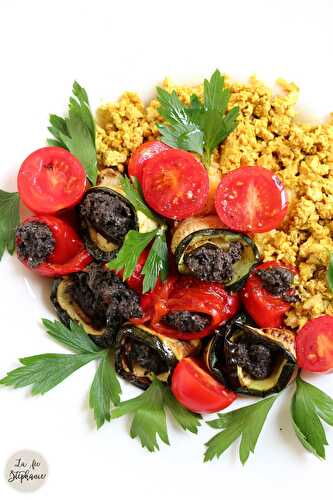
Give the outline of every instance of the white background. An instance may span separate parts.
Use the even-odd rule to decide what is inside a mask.
[[[17,169],[24,158],[33,150],[44,145],[49,112],[62,112],[69,96],[73,79],[77,79],[88,91],[94,108],[103,100],[116,98],[124,89],[136,90],[146,99],[152,94],[154,86],[167,75],[180,82],[197,82],[218,67],[224,72],[243,79],[254,73],[271,84],[281,76],[299,83],[302,91],[300,105],[309,114],[322,118],[333,110],[332,5],[330,1],[209,1],[115,1],[10,1],[2,0],[0,4],[0,187],[15,190]],[[106,425],[96,433],[87,406],[87,391],[93,375],[93,366],[88,365],[45,396],[32,398],[26,390],[0,389],[0,499],[17,499],[21,496],[5,484],[2,471],[9,456],[18,449],[31,448],[43,453],[49,464],[50,475],[47,483],[41,490],[32,494],[36,499],[83,498],[165,499],[169,498],[254,498],[258,499],[297,496],[302,499],[332,496],[333,429],[327,431],[332,444],[327,453],[327,461],[322,463],[303,451],[293,434],[288,416],[289,394],[284,394],[273,409],[254,454],[244,468],[239,464],[235,446],[218,461],[202,464],[203,445],[214,432],[205,425],[198,437],[171,429],[172,447],[162,445],[160,453],[150,454],[128,436],[128,421],[124,419]],[[48,302],[48,286],[24,270],[16,260],[6,256],[0,265],[0,376],[17,366],[17,357],[46,352],[62,352],[61,348],[46,337],[39,325],[39,317],[53,317]],[[319,385],[333,395],[332,376],[313,379]],[[136,392],[127,386],[124,391],[127,397]]]

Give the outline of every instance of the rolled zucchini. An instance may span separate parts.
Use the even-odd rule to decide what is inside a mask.
[[[116,339],[115,358],[115,367],[118,374],[134,385],[145,390],[150,385],[152,378],[152,374],[156,375],[158,379],[164,382],[169,382],[171,375],[173,369],[179,360],[196,352],[200,347],[200,340],[182,341],[164,336],[143,325],[139,325],[125,324],[119,331]]]
[[[219,331],[212,338],[206,347],[204,355],[204,360],[208,369],[216,378],[235,391],[244,394],[264,397],[270,394],[281,392],[292,379],[296,371],[296,359],[294,339],[294,334],[288,330],[272,328],[259,329],[237,320],[229,322]]]
[[[106,185],[99,185],[88,190],[85,194],[78,208],[82,237],[88,251],[94,259],[100,262],[107,262],[114,258],[116,252],[121,246],[128,231],[133,230],[137,230],[141,232],[147,232],[156,228],[156,223],[148,218],[141,212],[136,210],[132,203],[124,196],[118,177],[104,174],[99,179]]]
[[[51,292],[51,299],[60,320],[68,327],[71,320],[80,324],[96,343],[103,347],[108,347],[114,344],[116,335],[121,325],[127,320],[133,317],[140,317],[142,313],[139,303],[139,296],[116,276],[114,272],[102,266],[92,264],[82,272],[76,273],[54,280]]]
[[[217,227],[218,223],[215,216],[204,218],[191,218],[191,225],[188,220],[184,230],[180,227],[175,231],[171,246],[174,252],[179,273],[192,275],[203,281],[213,281],[221,283],[227,288],[234,290],[240,288],[248,276],[251,270],[259,261],[259,252],[253,241],[244,234]],[[206,218],[208,227],[203,228]]]

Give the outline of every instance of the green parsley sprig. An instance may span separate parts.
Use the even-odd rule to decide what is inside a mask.
[[[204,461],[210,461],[215,457],[217,458],[230,447],[232,443],[241,437],[239,452],[240,460],[244,466],[249,457],[250,453],[254,453],[259,436],[265,422],[268,414],[278,395],[275,395],[258,402],[227,413],[219,413],[217,419],[206,422],[210,427],[223,430],[217,434],[204,445],[207,447],[204,457]]]
[[[176,91],[169,93],[164,89],[157,87],[157,98],[160,104],[159,113],[168,124],[157,125],[161,133],[161,140],[170,146],[179,148],[199,154],[205,165],[209,167],[212,151],[223,142],[236,127],[240,108],[234,107],[227,113],[227,108],[230,97],[230,90],[224,86],[224,78],[217,69],[209,80],[204,80],[204,93],[203,104],[194,93],[190,99],[190,105],[184,105],[178,97]]]
[[[331,253],[329,257],[329,261],[326,276],[327,284],[330,291],[333,293],[333,253]]]
[[[328,425],[333,426],[333,399],[313,385],[304,381],[299,375],[296,381],[296,390],[293,396],[291,407],[291,413],[295,432],[299,440],[305,448],[319,458],[325,459],[325,448],[328,444],[325,432],[321,420],[325,421]]]
[[[98,347],[78,324],[71,322],[69,329],[59,322],[43,319],[42,323],[48,334],[54,339],[71,350],[75,354],[61,354],[47,353],[19,359],[21,366],[9,372],[4,378],[0,380],[0,384],[17,388],[31,386],[31,395],[44,394],[59,384],[78,369],[91,361],[95,360],[99,362],[89,393],[89,404],[94,413],[97,428],[101,427],[105,421],[110,421],[110,404],[118,405],[120,401],[121,388],[111,361],[109,350]]]
[[[164,443],[170,445],[169,441],[165,409],[168,409],[177,423],[184,429],[196,434],[200,425],[200,420],[201,416],[193,413],[184,408],[174,397],[169,387],[165,384],[161,382],[154,376],[153,381],[147,390],[137,397],[127,401],[123,401],[112,411],[111,418],[114,419],[129,414],[133,415],[130,431],[130,436],[133,438],[139,437],[142,446],[153,452],[160,449],[156,438],[159,436]]]
[[[126,177],[122,177],[122,186],[126,196],[133,205],[137,211],[140,211],[157,224],[157,228],[151,231],[144,233],[134,230],[130,230],[125,237],[123,244],[116,257],[108,263],[108,268],[118,271],[123,270],[123,280],[128,279],[133,273],[139,258],[143,250],[153,241],[152,245],[142,271],[144,277],[143,284],[143,294],[154,288],[158,278],[160,275],[161,281],[165,280],[168,274],[168,248],[166,238],[166,234],[167,226],[163,219],[153,213],[145,203],[139,183],[135,177],[132,178],[133,183]]]
[[[90,107],[88,96],[85,90],[75,80],[72,90],[73,96],[70,96],[67,116],[63,118],[52,113],[49,118],[50,124],[48,128],[54,139],[48,139],[47,144],[54,146],[58,146],[66,149],[79,159],[86,171],[87,176],[91,183],[95,186],[97,177],[97,162],[95,138],[96,133],[95,126],[95,122]]]
[[[19,196],[17,192],[11,193],[0,190],[0,261],[6,248],[10,254],[13,254],[15,247],[15,234],[16,228],[19,223]]]

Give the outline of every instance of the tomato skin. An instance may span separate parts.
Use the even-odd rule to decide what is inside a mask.
[[[258,166],[250,166],[246,167],[241,167],[224,175],[217,189],[215,201],[215,208],[221,220],[228,227],[236,231],[260,233],[269,231],[279,226],[287,213],[288,208],[287,193],[280,179],[269,170]]]
[[[172,392],[178,401],[185,407],[191,411],[199,413],[213,413],[222,410],[235,401],[236,397],[235,393],[227,389],[220,383],[213,378],[210,374],[200,367],[196,360],[192,358],[183,358],[175,367],[172,377],[171,388]]]
[[[83,243],[80,239],[78,235],[71,226],[61,219],[50,215],[41,215],[28,217],[22,222],[25,223],[34,221],[46,224],[50,229],[55,240],[55,249],[45,262],[34,268],[31,268],[26,261],[21,261],[25,266],[35,271],[43,276],[60,276],[81,270],[93,260],[84,247]],[[16,243],[19,243],[17,238]]]
[[[37,214],[54,214],[64,209],[70,208],[77,204],[81,199],[85,191],[87,183],[85,171],[79,160],[66,150],[59,147],[44,147],[33,152],[25,159],[20,168],[17,181],[19,194],[22,201],[31,211]]]
[[[172,148],[160,141],[153,140],[145,142],[136,149],[132,154],[129,161],[128,166],[128,172],[129,176],[135,176],[142,184],[143,170],[147,161],[155,155],[163,151],[165,151]]]
[[[226,292],[221,285],[214,283],[203,283],[189,277],[181,277],[171,276],[164,282],[159,282],[153,291],[143,295],[141,301],[141,306],[144,312],[143,318],[129,321],[141,324],[150,321],[151,327],[156,331],[166,336],[183,340],[197,339],[202,338],[210,334],[212,330],[222,323],[236,314],[239,308],[239,298],[237,294]],[[186,310],[204,313],[210,315],[211,319],[210,325],[199,332],[181,332],[165,325],[160,321],[168,312],[182,311]]]
[[[257,266],[252,272],[246,282],[241,292],[241,299],[246,310],[259,327],[266,328],[281,328],[283,325],[283,319],[286,312],[290,310],[291,305],[279,297],[273,295],[265,289],[259,276],[255,275],[255,271],[262,269],[266,269],[269,267],[281,267],[286,268],[296,274],[297,274],[297,269],[292,266],[287,265],[274,261],[269,261]]]
[[[209,188],[209,183],[208,174],[202,163],[192,154],[182,150],[176,149],[170,149],[155,155],[146,162],[143,172],[143,177],[142,184],[144,196],[148,204],[159,214],[170,219],[181,220],[199,213],[204,207],[207,201]]]
[[[296,354],[299,367],[311,372],[328,372],[333,370],[333,316],[327,315],[323,315],[307,322],[298,332],[296,336]]]

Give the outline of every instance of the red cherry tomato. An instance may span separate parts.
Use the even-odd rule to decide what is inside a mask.
[[[20,261],[27,267],[34,270],[44,276],[60,276],[80,271],[93,260],[86,250],[78,235],[71,226],[61,219],[50,215],[46,216],[41,215],[39,216],[32,216],[25,219],[22,224],[33,221],[40,222],[46,224],[50,229],[55,240],[55,248],[51,255],[49,255],[46,261],[33,268],[29,266],[26,260]],[[18,246],[20,242],[16,237],[16,245]]]
[[[196,214],[200,212],[207,202],[209,187],[208,173],[200,161],[196,159],[193,154],[177,149],[170,149],[155,155],[146,162],[143,172],[143,190],[144,196],[147,202],[157,213],[168,218],[181,220]]]
[[[308,371],[315,372],[325,372],[333,370],[333,316],[323,315],[307,322],[304,327],[300,329],[296,336],[296,346],[297,362],[300,367]]]
[[[163,151],[169,150],[171,148],[169,146],[160,141],[148,141],[139,146],[132,154],[128,164],[128,172],[129,176],[135,176],[142,183],[143,169],[146,164],[147,160],[148,160],[157,154]]]
[[[141,299],[141,306],[144,312],[143,318],[131,320],[131,322],[142,324],[150,321],[152,328],[163,335],[184,340],[195,339],[204,337],[210,334],[213,329],[236,314],[239,308],[239,299],[237,294],[226,292],[221,285],[214,283],[205,283],[197,281],[194,278],[170,276],[165,282],[158,282],[153,291],[143,295]],[[180,332],[162,323],[162,318],[170,312],[175,312],[178,311],[188,311],[207,314],[211,317],[210,325],[198,332]]]
[[[283,220],[287,212],[288,207],[286,190],[279,178],[270,171],[264,168],[252,166],[254,167],[242,167],[232,171],[223,177],[218,187],[215,202],[215,208],[221,220],[228,227],[234,230],[239,231],[260,233],[269,231],[279,226]]]
[[[34,152],[27,157],[20,168],[18,176],[18,189],[20,197],[24,204],[33,212],[40,214],[53,214],[61,210],[72,207],[79,202],[86,188],[86,176],[85,171],[79,160],[66,150],[59,147],[44,147]]]
[[[236,398],[236,394],[226,388],[202,368],[199,365],[197,361],[191,358],[183,358],[176,366],[172,376],[171,389],[177,400],[185,407],[194,412],[203,413],[213,413],[222,410],[230,405]]]
[[[292,266],[287,265],[274,261],[270,261],[256,267],[247,280],[245,285],[241,292],[242,301],[246,310],[256,323],[259,326],[263,328],[281,328],[283,325],[283,319],[285,314],[291,307],[290,303],[277,296],[272,295],[269,291],[264,288],[261,278],[254,272],[261,269],[266,269],[270,267],[279,267],[286,268],[296,274],[297,274],[297,270]],[[291,290],[291,294],[295,293]]]

